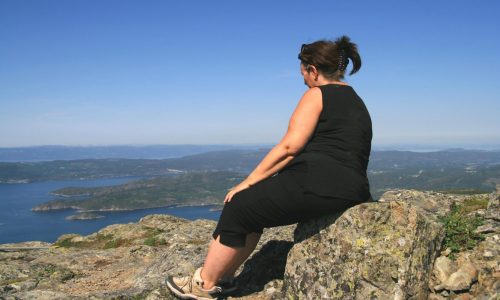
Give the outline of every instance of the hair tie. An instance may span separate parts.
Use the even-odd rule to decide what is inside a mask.
[[[338,70],[342,71],[345,70],[349,62],[344,49],[340,49],[339,52],[340,52],[339,57],[339,61]]]

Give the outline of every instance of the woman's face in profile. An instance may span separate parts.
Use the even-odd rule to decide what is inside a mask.
[[[313,83],[312,76],[313,76],[312,72],[307,71],[307,70],[304,65],[304,64],[301,63],[300,66],[300,70],[304,80],[304,84],[310,88],[313,87]]]

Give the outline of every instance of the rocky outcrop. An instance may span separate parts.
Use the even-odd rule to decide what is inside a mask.
[[[446,195],[437,193],[402,190],[386,192],[379,203],[365,203],[336,214],[299,224],[265,230],[257,249],[240,269],[237,279],[241,288],[232,298],[255,299],[497,299],[500,287],[498,211],[498,193],[491,193],[488,205],[471,212],[485,218],[486,222],[476,230],[484,232],[485,238],[476,247],[451,255],[451,249],[441,249],[445,229],[438,217],[449,215],[452,203],[461,203],[470,196]],[[61,236],[55,244],[33,242],[0,245],[0,299],[174,299],[165,288],[164,279],[167,274],[187,274],[202,264],[216,222],[205,220],[190,221],[166,215],[149,215],[134,223],[112,225],[88,236],[69,234]]]
[[[307,299],[333,298],[340,299],[368,299],[372,298],[383,299],[425,299],[427,295],[427,283],[437,251],[439,252],[444,233],[443,228],[416,206],[405,202],[396,201],[384,203],[372,203],[362,204],[348,210],[334,221],[335,217],[329,217],[300,224],[296,231],[297,242],[289,252],[285,274],[285,296]],[[330,224],[309,238],[304,239],[304,232],[310,232],[322,227],[322,224]]]
[[[500,262],[499,258],[500,250],[500,225],[499,212],[500,191],[497,186],[497,191],[489,195],[488,205],[486,209],[482,209],[472,212],[473,215],[478,215],[484,217],[484,225],[478,227],[476,232],[484,234],[484,240],[472,249],[460,252],[456,256],[454,260],[449,259],[449,250],[442,251],[440,256],[436,259],[429,285],[430,294],[428,298],[433,300],[454,299],[500,299]]]
[[[101,299],[124,298],[172,299],[171,295],[165,290],[164,279],[167,274],[181,274],[192,273],[203,261],[216,222],[207,220],[190,221],[167,215],[150,215],[141,219],[138,223],[114,224],[88,236],[73,234],[62,235],[54,244],[30,242],[0,245],[0,299]],[[249,295],[253,297],[264,289],[265,284],[272,284],[278,279],[282,278],[287,252],[291,248],[294,225],[266,230],[253,257],[241,270],[240,278],[249,283],[239,291],[242,296]],[[255,277],[255,270],[259,270],[259,276]],[[23,252],[18,248],[31,249]]]

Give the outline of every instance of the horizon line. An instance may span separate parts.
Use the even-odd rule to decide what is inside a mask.
[[[76,148],[121,147],[163,147],[167,146],[180,147],[184,146],[205,147],[215,146],[222,147],[271,147],[277,144],[275,143],[223,143],[205,144],[182,143],[178,144],[89,144],[85,145],[71,144],[47,144],[37,145],[15,146],[0,146],[0,150],[16,149],[23,148],[44,148],[49,147],[72,148]],[[416,142],[412,143],[406,142],[396,143],[393,142],[389,143],[372,143],[372,150],[378,150],[375,148],[391,148],[382,150],[399,150],[393,148],[399,148],[402,150],[408,150],[408,148],[416,148],[422,150],[426,148],[433,148],[434,151],[455,149],[474,150],[485,150],[486,147],[489,150],[500,150],[500,142],[492,143],[464,142],[436,143],[420,143]]]

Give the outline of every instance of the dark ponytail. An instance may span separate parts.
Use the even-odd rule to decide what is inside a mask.
[[[360,69],[361,65],[361,59],[357,49],[357,45],[351,42],[349,37],[344,35],[334,41],[324,40],[317,41],[310,44],[303,44],[298,57],[305,66],[313,65],[322,73],[324,77],[330,80],[338,80],[343,78],[350,59],[353,63],[353,67],[349,75],[352,75]]]
[[[352,75],[358,71],[361,67],[361,59],[358,52],[357,45],[351,42],[349,37],[345,36],[339,37],[341,38],[336,39],[334,43],[337,45],[337,48],[341,53],[340,57],[342,57],[342,53],[343,51],[346,55],[345,59],[346,61],[345,65],[346,67],[348,63],[348,59],[352,59],[351,60],[353,64],[353,67],[349,75]],[[342,65],[342,62],[339,63]]]

